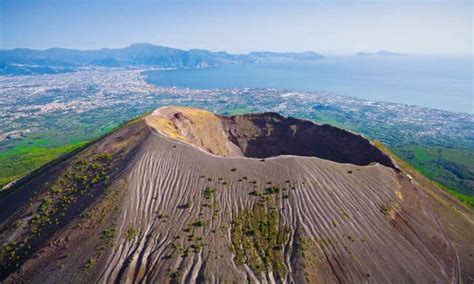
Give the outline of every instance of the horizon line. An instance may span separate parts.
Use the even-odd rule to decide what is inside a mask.
[[[336,56],[339,55],[356,55],[359,53],[376,53],[382,51],[386,51],[406,56],[441,55],[448,56],[446,55],[457,56],[470,56],[474,57],[474,50],[470,53],[458,53],[448,52],[444,53],[442,52],[431,53],[409,52],[393,50],[388,48],[384,48],[368,50],[367,49],[355,51],[334,51],[326,50],[322,51],[310,50],[287,50],[283,51],[279,50],[263,49],[244,52],[235,52],[224,50],[216,50],[204,48],[184,48],[167,45],[158,44],[147,42],[141,42],[133,42],[127,45],[123,45],[110,47],[91,47],[87,48],[75,47],[68,47],[54,46],[41,48],[27,47],[21,46],[6,48],[0,46],[0,51],[11,51],[19,49],[26,49],[40,51],[44,51],[54,49],[64,49],[82,51],[95,51],[107,49],[122,49],[130,47],[134,45],[138,45],[140,44],[186,51],[197,50],[204,50],[212,52],[224,52],[230,54],[237,55],[246,54],[254,52],[264,52],[287,53],[293,52],[296,53],[313,52],[322,55]]]

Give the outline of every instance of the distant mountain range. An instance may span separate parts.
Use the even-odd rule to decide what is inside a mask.
[[[400,53],[388,51],[386,50],[379,50],[381,51],[373,52],[360,52],[355,55],[359,56],[406,56],[407,54]]]
[[[267,52],[255,52],[237,55],[224,52],[214,52],[198,49],[184,50],[143,43],[136,43],[124,48],[112,49],[107,48],[96,50],[79,50],[59,48],[52,48],[44,50],[39,50],[20,48],[9,50],[0,50],[0,75],[6,75],[43,74],[69,72],[73,71],[78,67],[94,66],[99,67],[150,67],[173,68],[193,68],[216,67],[228,64],[243,63],[258,63],[271,61],[292,60],[318,60],[325,57],[315,52],[289,53]]]

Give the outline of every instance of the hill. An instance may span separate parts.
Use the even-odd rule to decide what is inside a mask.
[[[227,64],[244,63],[258,63],[263,61],[288,60],[318,60],[324,57],[314,52],[294,53],[262,52],[256,52],[248,54],[235,55],[224,52],[214,52],[198,49],[184,50],[142,43],[136,43],[124,48],[112,49],[105,48],[97,50],[79,50],[60,48],[52,48],[44,50],[39,50],[20,48],[9,50],[0,50],[0,75],[52,74],[56,73],[69,72],[79,67],[105,67],[109,68],[126,67],[184,68],[192,68],[215,67]]]
[[[387,57],[394,56],[406,56],[407,54],[395,52],[384,50],[379,50],[381,51],[373,52],[360,52],[355,55],[358,56],[383,56]]]
[[[163,107],[145,117],[135,120],[106,136],[42,168],[17,183],[0,198],[0,242],[1,246],[0,279],[6,283],[17,282],[159,282],[358,282],[467,282],[474,277],[472,251],[473,212],[420,176],[415,175],[360,135],[327,125],[320,125],[271,113],[219,116],[203,110],[181,107]]]

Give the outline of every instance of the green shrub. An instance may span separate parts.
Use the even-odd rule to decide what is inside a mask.
[[[126,233],[126,239],[129,241],[133,240],[138,234],[138,232],[136,228],[132,225],[130,225],[127,230]]]
[[[207,187],[204,191],[203,194],[205,199],[211,199],[216,191],[214,188]]]
[[[196,227],[200,227],[204,226],[204,222],[202,220],[198,220],[198,221],[192,224]]]

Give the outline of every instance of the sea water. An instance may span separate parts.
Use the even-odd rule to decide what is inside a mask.
[[[316,61],[296,61],[250,64],[234,64],[221,67],[198,69],[186,69],[155,71],[149,71],[145,73],[147,81],[158,86],[169,87],[186,87],[198,89],[231,88],[271,88],[301,91],[315,91],[353,97],[375,101],[383,101],[422,106],[456,112],[473,113],[473,58],[457,56],[397,56],[389,57],[367,56],[353,56],[349,57],[329,57]]]

